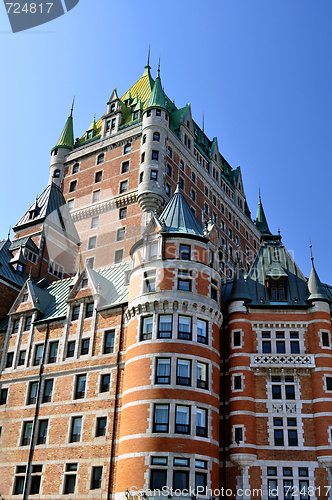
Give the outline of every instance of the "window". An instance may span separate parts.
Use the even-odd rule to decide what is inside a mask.
[[[175,422],[175,433],[188,434],[189,434],[190,430],[190,406],[176,405]]]
[[[69,341],[67,345],[67,354],[66,356],[67,358],[74,357],[75,349],[75,347],[76,341]]]
[[[97,236],[93,236],[89,238],[88,245],[88,249],[92,249],[96,248]]]
[[[89,269],[93,269],[94,263],[94,257],[90,257],[86,259],[85,264],[86,262],[86,267],[91,268]]]
[[[172,148],[168,146],[168,148],[167,153],[170,158],[172,158],[173,154]]]
[[[160,432],[164,433],[168,432],[169,422],[169,405],[167,404],[156,404],[155,403],[154,408],[153,433],[154,432]]]
[[[194,202],[196,202],[196,193],[192,188],[191,190],[191,200]]]
[[[197,362],[197,388],[206,389],[208,389],[207,364],[201,362]]]
[[[26,467],[25,465],[19,465],[21,466],[16,466],[15,480],[14,481],[13,495],[19,495],[23,494],[25,481]]]
[[[166,169],[166,173],[171,179],[172,175],[172,167],[168,164],[167,164]]]
[[[56,363],[57,357],[59,341],[55,341],[50,343],[49,354],[48,359],[48,363]]]
[[[183,260],[190,260],[191,256],[191,249],[190,245],[180,244],[180,258]]]
[[[141,340],[148,340],[152,338],[153,318],[153,316],[146,316],[142,318],[142,323]]]
[[[128,189],[128,180],[127,180],[120,182],[120,194],[121,194],[127,191]]]
[[[7,388],[3,388],[1,389],[0,390],[0,405],[5,405],[7,402],[8,390]]]
[[[150,484],[150,489],[153,490],[162,490],[163,487],[166,486],[167,478],[167,470],[163,469],[152,469],[151,471]]]
[[[326,390],[328,391],[332,391],[332,377],[326,376]]]
[[[43,394],[42,399],[42,403],[50,402],[52,401],[52,397],[54,380],[52,379],[47,379],[46,381],[45,379]]]
[[[14,352],[9,352],[7,353],[6,364],[6,368],[8,368],[12,367],[13,363],[14,356]]]
[[[196,183],[196,176],[194,172],[192,172],[191,177],[192,182],[195,183]]]
[[[124,150],[123,154],[127,154],[130,153],[131,149],[131,145],[132,144],[128,143],[124,146]]]
[[[21,350],[19,353],[18,366],[21,366],[25,364],[26,354],[26,350]]]
[[[189,478],[189,473],[188,471],[174,470],[173,473],[173,488],[176,490],[188,490]]]
[[[99,417],[97,418],[96,427],[96,437],[106,436],[106,433],[107,417]]]
[[[48,420],[39,420],[38,425],[37,444],[37,445],[44,444],[46,443],[48,426]]]
[[[190,386],[191,384],[191,362],[190,360],[182,359],[178,359],[177,362],[177,379],[176,384],[181,385]]]
[[[241,427],[234,427],[234,437],[235,443],[240,444],[238,443],[243,442],[243,428]]]
[[[218,300],[218,285],[217,281],[211,278],[211,298],[216,301]]]
[[[24,331],[29,331],[31,328],[32,320],[32,316],[30,316],[26,318],[25,321],[24,327]]]
[[[88,338],[84,339],[82,339],[81,350],[81,355],[85,355],[89,353],[89,349],[90,339]]]
[[[106,123],[106,132],[108,132],[110,130],[111,126],[111,120],[107,120]]]
[[[155,271],[148,271],[143,273],[143,293],[145,293],[154,292],[155,290],[156,279],[156,275]]]
[[[41,364],[43,356],[44,346],[43,344],[40,344],[35,346],[35,351],[33,363],[34,366]]]
[[[330,347],[330,337],[329,332],[321,332],[322,342],[322,346],[325,347]]]
[[[35,404],[37,399],[38,386],[38,382],[31,382],[29,386],[27,402],[27,405]]]
[[[92,467],[91,487],[91,490],[93,490],[101,488],[102,472],[102,466],[95,466],[97,467]]]
[[[171,362],[170,358],[157,358],[156,363],[156,376],[155,383],[158,384],[169,384],[170,382],[170,378]]]
[[[142,183],[144,178],[144,172],[140,172],[139,179],[139,183]]]
[[[295,393],[294,376],[286,376],[282,379],[280,376],[272,376],[272,399],[278,399],[295,400]]]
[[[69,187],[69,192],[73,192],[76,191],[77,187],[77,180],[73,180],[75,181],[71,181]]]
[[[207,435],[207,410],[201,408],[197,408],[196,421],[196,435],[202,437],[206,437]]]
[[[123,253],[124,253],[123,249],[119,249],[115,251],[114,256],[114,263],[116,264],[122,262],[123,258]]]
[[[75,493],[76,479],[77,468],[78,469],[77,463],[70,463],[66,465],[64,479],[64,489],[63,493],[66,494],[70,494]]]
[[[86,303],[85,312],[85,318],[89,318],[93,316],[94,308],[94,303],[92,302],[87,304]]]
[[[101,376],[100,388],[100,392],[102,393],[105,392],[109,392],[110,386],[110,374],[105,374]]]
[[[208,325],[207,321],[201,320],[202,319],[197,319],[197,342],[201,342],[202,343],[207,344],[208,340],[208,333],[207,335],[208,329]]]
[[[103,172],[101,171],[99,171],[95,173],[95,178],[94,182],[97,183],[101,182],[102,180]]]
[[[178,324],[178,338],[181,339],[188,340],[192,340],[192,318],[188,316],[183,316],[179,315]]]
[[[79,169],[79,163],[75,163],[72,168],[72,174],[74,174],[78,173]]]
[[[78,375],[76,379],[75,395],[74,398],[77,399],[81,399],[85,397],[86,383],[86,375]]]
[[[113,118],[111,122],[111,128],[114,129],[116,125],[116,118]]]
[[[172,336],[172,319],[173,319],[171,314],[162,314],[164,315],[159,315],[158,332],[158,338],[171,338]]]
[[[165,191],[167,196],[170,197],[171,195],[171,188],[170,184],[166,183]]]
[[[79,317],[80,310],[80,306],[74,306],[72,310],[72,321],[74,321],[78,319]]]
[[[158,178],[158,171],[156,170],[151,170],[150,174],[150,178],[151,180],[155,180],[155,182]]]
[[[160,133],[158,132],[154,132],[153,135],[153,141],[159,142],[160,140]]]
[[[21,442],[21,446],[26,446],[30,445],[31,441],[32,431],[33,425],[33,421],[27,421],[23,423],[23,429]]]
[[[39,494],[40,490],[40,486],[42,474],[43,466],[41,465],[33,465],[31,470],[30,489],[30,495]]]
[[[14,322],[13,327],[13,334],[14,334],[18,333],[20,324],[20,320],[18,319],[17,318]]]
[[[145,159],[145,153],[144,151],[141,155],[141,163],[144,163]]]
[[[78,442],[81,440],[82,424],[82,417],[73,417],[72,420],[71,433],[70,438],[70,442]]]
[[[121,209],[120,207],[119,214],[119,219],[121,220],[126,218],[127,216],[127,207],[122,207]]]
[[[156,109],[156,116],[161,116],[161,110],[160,109]]]
[[[241,347],[241,332],[239,331],[234,331],[233,334],[233,347]]]
[[[103,354],[107,354],[113,352],[114,350],[114,344],[115,334],[115,330],[108,330],[110,331],[106,331],[104,335],[104,339]]]
[[[129,163],[130,165],[129,161],[126,161],[122,163],[121,170],[122,175],[123,173],[127,173],[129,170]]]
[[[242,390],[242,376],[240,375],[234,375],[233,378],[233,390],[237,391]]]
[[[123,241],[125,238],[125,229],[124,227],[117,230],[117,241]]]
[[[100,199],[100,190],[96,190],[98,191],[94,191],[93,194],[92,199],[92,203],[97,203]]]
[[[184,190],[184,182],[183,178],[179,177],[178,184],[180,189],[183,190]]]
[[[144,134],[142,140],[142,144],[145,144],[146,142],[146,134]]]
[[[111,106],[110,111],[112,114],[115,110],[115,103],[112,103]]]
[[[158,161],[159,157],[159,151],[155,150],[152,150],[151,159],[155,161]]]
[[[207,203],[204,203],[204,213],[207,215],[209,215],[209,207]]]
[[[178,273],[181,276],[188,276],[188,278],[180,277],[178,279],[178,290],[190,292],[192,290],[192,286],[191,271],[183,270],[179,270]]]

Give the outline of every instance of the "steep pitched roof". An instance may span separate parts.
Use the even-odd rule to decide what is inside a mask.
[[[57,148],[64,148],[73,149],[74,145],[74,138],[73,123],[73,119],[72,114],[73,108],[72,108],[69,116],[66,122],[62,132],[58,141],[54,148],[53,147],[52,151]]]
[[[269,229],[269,228],[261,200],[261,197],[259,193],[259,200],[257,213],[256,218],[256,226],[262,234],[272,234]]]
[[[234,281],[229,298],[229,301],[244,300],[242,301],[248,302],[252,299],[251,298],[249,294],[247,283],[244,278],[243,273],[241,269],[239,269],[235,278]]]
[[[203,236],[203,229],[190,208],[178,185],[171,199],[164,209],[159,218],[160,223],[164,226],[165,232],[172,233],[178,233],[189,234],[199,236]]]
[[[159,67],[156,79],[153,87],[151,93],[148,103],[148,107],[152,107],[156,106],[158,107],[165,108],[166,107],[165,102],[165,95],[161,85],[160,72]]]
[[[22,287],[25,281],[25,278],[14,270],[10,263],[12,256],[11,251],[10,253],[11,242],[8,238],[7,240],[0,240],[0,279],[3,279],[11,283],[18,288]]]
[[[325,301],[329,303],[331,302],[327,295],[327,294],[319,278],[315,268],[314,266],[313,257],[312,260],[312,264],[310,276],[308,282],[308,287],[310,294],[309,298],[308,296],[308,301]]]
[[[10,250],[12,250],[16,249],[20,247],[25,247],[35,252],[36,253],[38,253],[39,249],[31,238],[30,236],[20,238],[16,239],[11,243]]]

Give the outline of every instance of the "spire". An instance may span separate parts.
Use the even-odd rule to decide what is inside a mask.
[[[202,131],[204,134],[204,112],[203,110],[202,121]]]
[[[248,286],[243,274],[242,270],[239,266],[238,268],[234,282],[232,288],[229,298],[229,301],[235,301],[242,300],[246,302],[251,301],[251,299],[248,290]]]
[[[72,115],[73,111],[74,102],[75,98],[74,98],[71,109],[70,114],[66,122],[62,132],[58,141],[54,148],[53,147],[52,151],[57,148],[62,148],[73,149],[74,145],[73,119]]]
[[[145,68],[150,69],[151,69],[150,64],[150,45],[149,43],[148,55],[147,59],[147,63],[145,67]]]
[[[266,234],[270,235],[272,234],[269,229],[269,228],[264,211],[261,200],[260,187],[259,189],[259,200],[257,213],[256,218],[256,226],[262,234]]]
[[[160,60],[159,60],[157,76],[154,85],[152,89],[150,98],[148,102],[148,107],[160,107],[166,109],[165,100],[165,96],[164,92],[162,88],[160,76]]]
[[[307,300],[310,301],[324,301],[330,303],[330,301],[319,278],[314,266],[314,258],[312,252],[312,246],[310,241],[311,264],[312,262],[310,276],[308,282],[308,288],[310,295]]]

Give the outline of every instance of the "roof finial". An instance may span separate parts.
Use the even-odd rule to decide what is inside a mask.
[[[260,183],[259,184],[259,201],[261,201],[261,196]]]
[[[204,134],[204,112],[203,110],[202,121],[202,130]]]
[[[150,45],[149,43],[148,55],[147,59],[147,63],[145,67],[150,69]]]
[[[160,54],[159,56],[158,66],[157,77],[161,78],[160,77]]]
[[[11,226],[9,226],[8,236],[8,240],[10,240]]]
[[[279,226],[278,231],[278,232],[279,237],[281,233],[280,228]]]
[[[70,116],[72,116],[74,106],[75,100],[75,95],[73,98],[71,109]]]
[[[311,239],[309,235],[309,243],[311,244],[309,244],[311,259],[312,264],[314,260],[312,249]]]

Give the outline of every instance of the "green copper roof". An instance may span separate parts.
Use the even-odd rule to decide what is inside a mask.
[[[71,112],[67,120],[60,137],[56,145],[52,150],[52,151],[57,148],[64,148],[73,149],[74,145],[73,119],[72,114],[73,109],[71,109]]]
[[[181,233],[199,236],[203,237],[203,229],[196,218],[181,191],[178,185],[171,199],[164,209],[159,218],[160,223],[165,227],[165,231],[171,233]]]
[[[269,228],[264,211],[261,200],[261,196],[259,194],[259,201],[257,213],[256,218],[256,226],[262,234],[272,234],[269,229]]]
[[[158,67],[158,72],[148,103],[148,107],[152,107],[155,106],[163,108],[166,108],[165,101],[165,95],[161,85],[160,72],[159,68]]]
[[[124,101],[132,96],[136,96],[140,99],[142,103],[144,108],[146,107],[151,94],[152,89],[154,85],[154,81],[151,76],[150,67],[147,65],[141,78],[121,97],[121,100]]]
[[[87,131],[91,131],[92,130],[96,132],[97,131],[96,120],[95,122],[95,117],[94,117],[92,122],[90,126],[87,130]]]
[[[313,261],[313,257],[312,260],[312,264],[310,276],[308,282],[308,287],[310,294],[308,298],[309,301],[316,301],[314,300],[330,302],[330,300],[328,297],[315,269]]]

